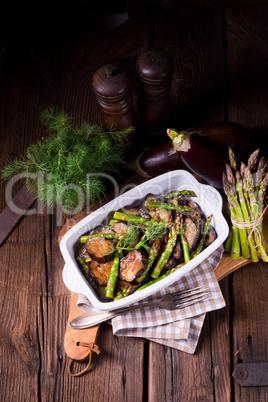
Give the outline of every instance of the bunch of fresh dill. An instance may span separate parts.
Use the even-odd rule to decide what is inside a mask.
[[[6,181],[19,173],[29,189],[38,188],[38,198],[46,205],[50,207],[57,205],[62,205],[67,209],[77,208],[78,203],[82,209],[86,196],[90,204],[100,198],[106,192],[105,179],[105,174],[109,175],[117,173],[124,164],[124,144],[130,132],[133,132],[133,127],[123,130],[117,130],[114,126],[106,130],[100,125],[92,125],[84,123],[78,128],[74,122],[74,118],[53,108],[48,108],[40,116],[42,124],[47,127],[49,134],[45,140],[29,146],[24,157],[20,160],[16,159],[10,162],[2,171],[2,178]]]

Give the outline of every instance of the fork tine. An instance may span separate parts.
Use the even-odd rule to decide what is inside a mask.
[[[192,292],[202,290],[200,289],[206,290],[210,288],[207,286],[197,286],[199,287],[185,289],[181,290],[177,291],[179,292],[174,293],[174,295],[179,294],[189,293]]]
[[[206,300],[208,297],[209,296],[204,296],[198,300],[195,300],[187,302],[182,305],[179,306],[179,309],[185,308],[195,304],[202,301]]]
[[[190,297],[192,295],[198,295],[203,293],[207,291],[210,291],[208,287],[199,287],[198,290],[194,290],[190,291],[185,294],[182,293],[178,294],[174,294],[173,297],[173,301],[175,301],[175,302],[182,299]]]
[[[197,303],[206,299],[209,297],[209,293],[206,293],[198,297],[189,299],[187,301],[183,301],[175,305],[174,309],[181,309]]]
[[[189,297],[185,297],[184,299],[178,300],[178,301],[177,305],[178,304],[188,301],[194,300],[198,300],[204,296],[209,295],[210,292],[205,292],[203,293],[202,293],[198,295],[192,295]]]

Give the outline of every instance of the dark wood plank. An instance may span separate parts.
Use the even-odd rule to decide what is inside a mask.
[[[42,316],[41,299],[39,295],[35,295],[16,289],[10,289],[10,286],[3,286],[1,283],[1,297],[2,315],[3,321],[1,325],[1,363],[2,379],[1,392],[3,400],[19,400],[26,399],[34,401],[38,400],[39,390],[39,377],[41,364],[40,341],[42,345]]]
[[[37,400],[40,396],[40,374],[43,363],[44,350],[46,346],[44,340],[44,328],[47,322],[45,318],[43,300],[47,295],[46,281],[47,273],[45,245],[44,241],[45,237],[42,215],[35,213],[23,218],[0,249],[0,298],[2,318],[1,331],[1,369],[2,387],[1,392],[3,400]],[[29,23],[28,17],[19,19],[13,12],[12,16],[7,13],[3,19],[2,32],[4,36],[6,47],[3,53],[1,63],[1,89],[0,108],[1,148],[0,163],[2,168],[10,157],[20,157],[31,143],[41,139],[45,134],[40,124],[39,117],[42,110],[57,99],[57,78],[55,67],[55,56],[53,64],[48,56],[48,49],[51,57],[56,46],[55,37],[51,29],[51,47],[47,48],[48,32],[44,38],[43,26]],[[1,199],[1,210],[5,205],[5,189],[6,183],[1,183],[0,187]],[[19,186],[18,182],[14,187],[15,191]],[[33,30],[30,34],[30,25]]]
[[[104,27],[102,31],[101,19],[93,21],[92,26],[84,24],[88,18],[83,16],[78,20],[64,16],[62,31],[64,46],[62,50],[62,74],[60,78],[59,107],[74,115],[79,123],[84,120],[97,124],[101,122],[101,118],[96,100],[91,88],[92,76],[101,65],[125,59],[132,61],[138,53],[148,47],[148,24],[146,19],[131,18],[122,25],[110,32]],[[94,356],[92,368],[87,376],[77,378],[73,378],[68,375],[66,369],[68,359],[63,350],[63,335],[68,315],[64,314],[60,319],[61,330],[56,334],[58,350],[63,353],[61,362],[56,356],[55,331],[48,329],[46,332],[48,344],[52,345],[50,354],[44,359],[53,361],[53,373],[62,370],[64,380],[57,384],[57,379],[53,377],[48,385],[45,381],[41,387],[43,394],[47,390],[51,393],[54,388],[58,386],[58,391],[62,398],[75,401],[78,397],[85,401],[89,394],[93,401],[101,397],[106,401],[125,400],[131,395],[132,400],[142,401],[143,397],[144,351],[144,340],[124,337],[114,337],[110,325],[102,324],[98,339],[98,344],[101,352],[100,356]],[[50,240],[51,247],[47,257],[50,261],[50,271],[48,277],[48,287],[52,302],[48,303],[48,319],[51,324],[56,321],[60,310],[59,302],[65,314],[68,310],[68,297],[56,297],[70,291],[64,287],[61,277],[63,262],[57,244],[56,238],[59,234],[59,229],[54,218],[48,225],[53,231],[53,235]],[[75,370],[81,370],[82,364],[74,366]],[[49,370],[47,366],[44,372],[48,375]]]
[[[165,12],[160,12],[156,14],[155,23],[155,47],[161,47],[170,53],[174,60],[175,68],[171,92],[174,112],[173,121],[177,128],[188,128],[210,122],[224,120],[224,80],[223,61],[222,10],[218,8],[202,9],[204,8],[188,9],[171,9]],[[210,29],[206,29],[209,25]]]
[[[68,50],[68,46],[72,47],[72,53],[64,56],[64,61],[72,56],[72,62],[68,61],[71,68],[67,68],[68,74],[63,79],[60,86],[60,106],[68,112],[74,114],[78,120],[85,120],[95,124],[100,123],[101,119],[100,113],[96,98],[91,87],[92,78],[97,69],[105,64],[114,63],[121,61],[126,63],[133,69],[135,59],[139,53],[148,48],[148,19],[146,16],[130,18],[117,28],[108,34],[101,36],[99,32],[100,28],[100,22],[94,25],[92,31],[87,31],[87,36],[84,40],[80,41],[77,47],[73,37],[76,31],[76,24],[73,26],[69,23],[66,28],[66,53]],[[133,81],[134,96],[135,94],[135,86]],[[66,67],[63,63],[63,72]],[[97,30],[93,30],[96,25]],[[77,37],[80,39],[79,32]],[[89,101],[91,106],[89,108]]]
[[[159,0],[155,1],[145,0],[128,0],[128,4],[127,7],[129,15],[137,15],[148,13],[153,16],[155,10],[162,12],[162,11],[186,7],[196,7],[203,6],[203,0]]]
[[[232,396],[232,386],[230,374],[231,363],[230,350],[230,328],[229,305],[229,276],[220,281],[220,285],[226,304],[225,308],[209,313],[206,318],[209,322],[209,331],[208,335],[211,339],[211,376],[213,383],[215,401],[227,400],[231,400]]]
[[[151,343],[150,348],[149,385],[149,400],[154,401],[160,395],[162,400],[170,401],[177,400],[193,401],[202,400],[212,401],[217,400],[231,400],[231,384],[228,367],[230,370],[230,360],[228,354],[230,337],[228,329],[229,325],[228,314],[228,308],[207,314],[202,330],[196,352],[192,355],[159,345]],[[222,288],[224,297],[228,299],[228,279],[225,279]]]
[[[7,368],[11,349],[17,348],[23,351],[14,359],[14,365],[10,365],[9,376],[2,378],[6,383],[4,398],[31,395],[35,401],[39,394],[48,400],[53,400],[58,394],[68,401],[71,389],[73,400],[77,400],[77,385],[81,384],[81,394],[82,400],[94,394],[96,398],[106,389],[105,400],[112,400],[114,395],[119,399],[122,394],[132,394],[135,400],[142,400],[143,387],[138,388],[134,385],[143,381],[143,339],[118,338],[116,344],[110,326],[104,326],[101,335],[101,352],[103,357],[92,374],[90,382],[85,377],[75,381],[67,375],[66,366],[68,360],[64,353],[63,342],[69,307],[69,292],[64,285],[61,274],[63,266],[63,260],[58,247],[58,236],[61,226],[65,221],[57,209],[52,215],[45,211],[24,218],[21,223],[13,232],[1,249],[1,285],[5,291],[1,293],[2,311],[5,325],[1,335],[4,349],[2,355]],[[6,130],[3,143],[5,152],[1,156],[2,166],[11,153],[20,158],[28,145],[35,142],[44,135],[38,119],[41,112],[45,107],[58,104],[75,115],[78,121],[84,119],[93,122],[100,122],[95,99],[90,92],[92,76],[99,65],[126,57],[133,57],[148,44],[146,25],[131,21],[112,36],[107,36],[107,29],[95,29],[102,26],[99,19],[91,27],[85,23],[91,19],[84,16],[80,20],[80,30],[78,20],[65,17],[59,26],[51,28],[53,32],[58,29],[57,41],[51,36],[40,50],[37,45],[42,36],[34,23],[36,36],[29,36],[30,26],[22,36],[6,61],[10,63],[4,72],[6,80],[3,84],[1,111],[2,127]],[[20,388],[13,392],[13,380],[20,377]],[[31,351],[35,349],[34,362],[30,361]],[[31,364],[33,368],[30,377],[27,368]],[[12,110],[16,110],[16,119],[13,118]],[[125,41],[129,34],[132,38],[129,42]],[[71,20],[73,30],[69,30]],[[15,336],[10,331],[14,327]],[[14,308],[18,315],[12,314]],[[4,196],[1,204],[5,205]],[[113,395],[110,391],[112,383]],[[114,365],[110,364],[112,358]]]
[[[233,370],[239,362],[252,362],[256,363],[268,360],[267,351],[267,310],[268,306],[267,293],[268,278],[267,271],[267,263],[262,263],[252,264],[243,268],[237,272],[233,274],[231,299],[232,305],[233,337]],[[242,387],[236,382],[234,382],[234,394],[237,401],[251,400],[262,401],[267,401],[267,395],[268,387]]]
[[[262,145],[267,138],[268,130],[265,113],[267,102],[267,91],[268,85],[267,74],[268,62],[267,29],[267,7],[243,7],[239,8],[231,8],[227,9],[227,27],[229,82],[229,118],[243,124],[253,132],[255,142],[260,139],[256,145]]]
[[[208,6],[225,6],[229,7],[234,6],[250,6],[267,5],[267,0],[257,0],[253,2],[252,0],[205,0],[205,5]]]
[[[267,34],[268,7],[244,7],[227,9],[229,84],[229,114],[231,118],[242,123],[254,131],[260,138],[267,135],[268,129],[267,120],[265,116],[268,97],[268,83],[267,79],[268,61],[268,44],[265,38]],[[267,313],[267,289],[268,281],[267,268],[268,264],[263,262],[247,266],[233,274],[231,285],[232,290],[230,307],[232,307],[231,313],[233,342],[232,361],[233,369],[240,362],[254,362],[267,361],[267,334],[268,330]],[[257,388],[258,387],[242,388],[235,381],[234,386],[234,396],[237,401],[253,400],[267,401],[267,387]]]
[[[187,9],[171,10],[167,13],[159,15],[155,23],[155,45],[164,48],[175,58],[175,71],[172,89],[173,106],[177,116],[177,126],[183,127],[223,120],[224,116],[224,83],[223,60],[224,56],[222,32],[222,11],[219,7],[209,9]],[[230,361],[227,357],[230,349],[230,335],[228,331],[228,307],[207,316],[201,334],[198,346],[195,354],[191,355],[154,344],[150,344],[150,364],[149,368],[150,400],[154,402],[160,394],[164,397],[165,393],[169,390],[165,400],[189,400],[193,401],[202,399],[211,400],[229,400],[231,393],[231,381],[229,376],[230,366]],[[228,298],[228,280],[224,280],[223,287],[224,295]],[[161,377],[164,370],[165,376]],[[208,32],[207,28],[208,24],[210,28]]]

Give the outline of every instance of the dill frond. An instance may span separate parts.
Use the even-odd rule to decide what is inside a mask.
[[[101,125],[91,125],[85,122],[78,127],[75,126],[74,118],[69,116],[65,113],[53,108],[45,109],[40,117],[42,124],[48,129],[49,135],[45,140],[29,146],[26,151],[26,155],[20,160],[14,159],[1,172],[3,180],[7,180],[17,174],[23,174],[25,182],[28,188],[32,187],[36,184],[39,184],[38,198],[50,207],[60,204],[67,208],[73,208],[79,203],[79,194],[83,191],[84,195],[89,198],[90,204],[105,194],[105,187],[103,173],[111,175],[119,172],[120,168],[125,164],[123,146],[129,133],[133,131],[133,126],[125,130],[118,130],[114,127],[105,130]],[[41,186],[37,179],[42,175]],[[36,173],[36,179],[31,178]]]

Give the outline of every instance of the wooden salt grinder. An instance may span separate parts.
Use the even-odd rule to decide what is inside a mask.
[[[93,77],[92,86],[97,98],[102,114],[102,121],[105,126],[115,125],[119,129],[125,129],[131,127],[131,126],[136,127],[137,121],[136,114],[133,108],[132,83],[131,75],[123,66],[119,64],[108,64],[101,67],[97,70]],[[131,148],[133,139],[133,132],[129,136],[125,146],[126,152]]]
[[[151,48],[139,56],[136,62],[136,71],[140,86],[140,94],[138,98],[137,108],[140,120],[140,129],[144,135],[145,131],[150,139],[156,140],[166,138],[166,124],[171,113],[171,108],[172,106],[170,93],[174,68],[173,60],[169,53],[162,49],[156,48]]]

